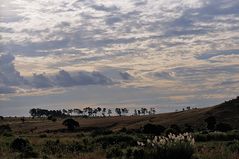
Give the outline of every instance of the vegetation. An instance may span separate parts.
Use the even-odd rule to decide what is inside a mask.
[[[57,117],[63,118],[73,116],[92,117],[101,116],[106,117],[106,113],[109,115],[107,116],[111,116],[113,110],[99,107],[96,108],[86,107],[81,110],[82,109],[71,109],[65,110],[67,109],[59,110],[51,110],[36,108],[31,109],[29,112],[30,114],[33,118],[38,117],[49,117],[55,119],[53,118]],[[151,108],[149,109],[145,108],[141,108],[139,109],[135,109],[134,112],[135,112],[134,115],[152,115],[156,113],[156,112],[155,108]],[[128,109],[126,108],[115,108],[115,114],[120,116],[124,115],[123,116],[130,114],[132,114],[134,113],[130,113]]]
[[[65,125],[68,129],[69,130],[73,130],[78,127],[79,127],[79,123],[73,119],[67,119],[63,121],[63,125]]]
[[[112,159],[159,159],[174,159],[178,158],[189,159],[238,159],[239,153],[239,128],[238,121],[239,98],[233,101],[227,102],[212,108],[196,109],[190,109],[180,112],[156,115],[152,114],[148,115],[146,110],[140,110],[140,116],[136,109],[137,115],[131,116],[126,116],[127,110],[117,109],[117,116],[106,117],[109,109],[100,108],[94,109],[87,108],[81,111],[77,110],[80,116],[74,116],[73,113],[77,111],[72,112],[67,110],[61,111],[64,115],[60,115],[59,111],[55,111],[37,110],[31,111],[34,115],[30,118],[5,117],[0,122],[0,158],[41,158],[45,159],[49,158],[54,159],[62,158],[77,159],[103,159],[107,158]]]

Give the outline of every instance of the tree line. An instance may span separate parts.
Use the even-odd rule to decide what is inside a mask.
[[[155,108],[146,108],[134,109],[134,110],[133,114],[129,109],[125,108],[117,108],[113,109],[97,107],[97,108],[86,107],[82,109],[76,109],[78,108],[72,109],[53,110],[42,109],[40,108],[34,108],[29,111],[30,115],[33,117],[62,117],[77,116],[90,117],[103,116],[101,117],[111,116],[115,114],[119,116],[134,115],[152,115],[156,114],[156,112]]]

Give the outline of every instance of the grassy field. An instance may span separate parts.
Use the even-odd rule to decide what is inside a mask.
[[[195,109],[179,112],[154,115],[142,116],[92,117],[93,118],[71,117],[79,123],[80,127],[73,130],[69,130],[62,124],[65,119],[59,118],[55,121],[48,120],[47,118],[25,118],[24,123],[20,118],[10,117],[0,120],[0,126],[4,125],[8,125],[11,130],[4,128],[0,128],[0,158],[6,159],[17,158],[71,158],[88,159],[121,158],[153,158],[158,158],[150,154],[157,153],[152,150],[152,146],[147,144],[147,139],[153,139],[155,135],[167,136],[171,129],[173,124],[175,130],[178,128],[181,130],[174,131],[177,134],[186,133],[185,124],[190,125],[193,130],[191,130],[192,138],[196,140],[195,144],[186,147],[187,143],[179,143],[179,147],[172,147],[173,143],[166,148],[164,144],[165,151],[173,153],[178,151],[182,154],[192,151],[191,159],[239,159],[239,103],[237,99],[212,107],[200,109]],[[210,116],[214,116],[218,122],[223,122],[230,123],[233,130],[223,132],[211,131],[207,130],[207,125],[204,120]],[[147,124],[165,127],[164,131],[155,134],[155,131],[149,132],[145,132]],[[144,147],[138,145],[139,141],[144,143]],[[160,157],[163,159],[167,159],[167,157]],[[171,157],[170,159],[175,159]]]

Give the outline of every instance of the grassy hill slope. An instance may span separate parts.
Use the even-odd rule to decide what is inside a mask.
[[[205,123],[204,121],[207,117],[211,116],[215,116],[218,122],[225,122],[231,124],[235,128],[239,129],[239,98],[237,98],[212,107],[198,109],[186,110],[187,111],[169,113],[147,116],[131,116],[111,117],[107,117],[83,118],[79,117],[75,118],[79,123],[82,129],[107,128],[113,130],[118,130],[124,127],[131,129],[136,129],[148,123],[159,124],[166,126],[173,124],[183,125],[188,124],[192,125],[195,129],[199,129],[205,127]],[[50,121],[44,118],[38,118],[34,119],[28,118],[26,119],[25,123],[22,123],[19,118],[7,118],[0,122],[0,124],[9,124],[15,132],[29,132],[32,128],[36,132],[43,132],[49,130],[54,130],[63,129],[64,127],[62,123],[64,119],[59,119],[55,122]]]

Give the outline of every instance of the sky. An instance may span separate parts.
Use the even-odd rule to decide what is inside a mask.
[[[70,108],[99,105],[111,108],[120,107],[139,108],[143,106],[156,107],[162,112],[174,111],[185,106],[200,107],[210,106],[238,96],[239,86],[239,0],[120,0],[39,0],[35,1],[29,0],[0,0],[0,115],[9,116],[15,116],[27,115],[29,110],[34,107],[53,109]]]

